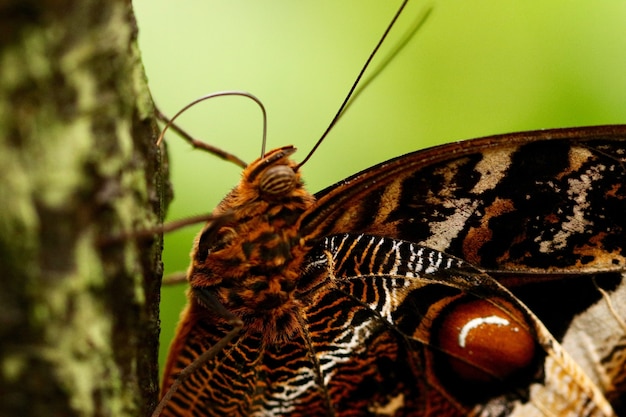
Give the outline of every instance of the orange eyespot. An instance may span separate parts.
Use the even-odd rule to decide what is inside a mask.
[[[449,355],[449,366],[458,376],[466,380],[484,383],[494,382],[498,380],[505,380],[523,370],[533,362],[536,346],[533,336],[529,331],[521,314],[512,314],[487,301],[481,300],[476,300],[454,306],[443,321],[439,336],[440,347]]]

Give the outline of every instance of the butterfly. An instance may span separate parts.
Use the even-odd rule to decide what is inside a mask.
[[[401,156],[354,175],[312,196],[304,187],[298,164],[292,158],[296,148],[289,146],[272,150],[245,168],[240,182],[222,201],[196,239],[188,272],[189,301],[171,347],[164,377],[164,400],[156,415],[233,415],[348,416],[353,415],[480,416],[612,416],[624,411],[624,384],[626,296],[624,242],[626,127],[600,126],[502,135],[447,145]]]
[[[161,415],[267,415],[346,416],[350,415],[483,416],[612,416],[624,412],[626,344],[626,215],[626,126],[599,126],[502,135],[441,146],[409,154],[374,166],[312,196],[304,189],[291,146],[270,151],[245,169],[240,183],[227,195],[196,239],[189,271],[189,299],[166,365],[164,389],[171,385],[179,372],[226,337],[232,338],[208,361],[182,381]],[[232,333],[233,316],[241,320],[241,330]]]

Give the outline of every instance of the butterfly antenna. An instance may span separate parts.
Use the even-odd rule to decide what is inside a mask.
[[[304,165],[314,153],[334,126],[356,99],[365,89],[382,71],[408,43],[413,36],[424,24],[432,11],[432,6],[425,9],[395,48],[391,51],[371,75],[360,84],[365,72],[386,38],[408,2],[408,0],[404,0],[372,52],[369,56],[341,105],[339,109],[322,135],[304,159],[298,164],[297,169]]]
[[[233,163],[243,168],[247,167],[247,163],[233,154],[194,138],[187,132],[175,123],[172,122],[159,108],[155,106],[156,118],[166,124],[170,124],[170,128],[173,130],[182,138],[195,149],[200,149],[220,158]]]
[[[157,147],[160,145],[168,128],[170,127],[178,133],[189,143],[194,147],[203,149],[217,156],[235,163],[244,169],[247,165],[247,163],[234,155],[230,154],[196,139],[192,137],[173,122],[183,113],[195,105],[206,100],[217,97],[228,96],[239,96],[248,98],[254,101],[261,108],[263,122],[262,141],[262,156],[265,152],[267,131],[267,120],[266,109],[260,100],[252,94],[247,92],[234,90],[232,91],[224,91],[212,93],[201,97],[188,104],[184,107],[170,119],[169,119],[157,109],[157,117],[166,123],[156,143]]]
[[[383,60],[373,71],[367,78],[362,81],[354,92],[341,112],[342,117],[346,112],[362,93],[395,58],[404,48],[409,42],[417,31],[425,24],[432,11],[432,7],[428,7],[416,18],[413,24],[406,32],[394,48],[394,49],[387,54]]]

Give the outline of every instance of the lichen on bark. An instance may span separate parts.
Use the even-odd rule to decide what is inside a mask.
[[[61,1],[13,1],[0,4],[0,121],[0,275],[0,393],[0,416],[143,416],[153,407],[158,389],[156,350],[157,346],[161,238],[112,240],[116,235],[149,228],[163,219],[165,176],[159,150],[154,145],[156,125],[136,43],[136,27],[129,2],[117,0]]]

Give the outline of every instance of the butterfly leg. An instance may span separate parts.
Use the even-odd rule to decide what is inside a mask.
[[[187,276],[186,272],[182,271],[178,271],[178,272],[173,273],[163,277],[161,286],[166,286],[182,284],[187,282]]]

